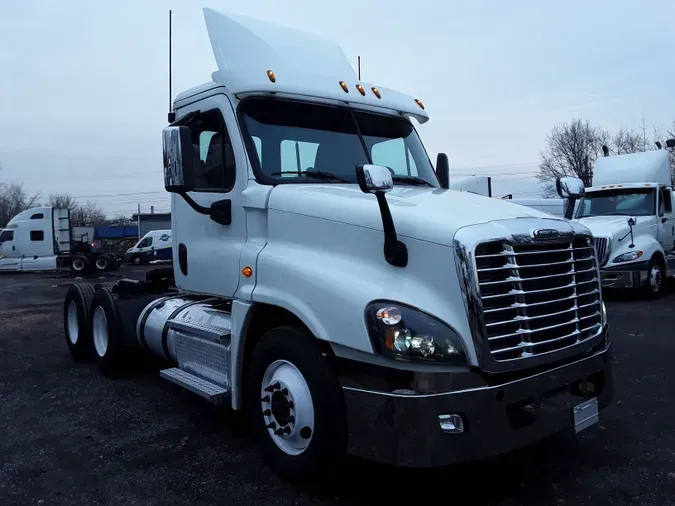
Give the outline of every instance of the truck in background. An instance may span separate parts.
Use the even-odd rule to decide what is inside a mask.
[[[101,373],[110,376],[129,374],[130,354],[154,354],[169,363],[160,376],[211,401],[246,413],[264,459],[274,471],[289,479],[317,482],[341,476],[347,454],[401,466],[439,466],[509,452],[563,429],[583,430],[595,423],[612,396],[611,349],[592,236],[585,226],[495,199],[449,190],[447,157],[440,155],[435,170],[411,120],[426,122],[429,117],[422,100],[358,79],[337,43],[265,22],[203,9],[217,68],[210,82],[177,95],[163,135],[164,185],[171,195],[174,268],[150,271],[145,281],[121,280],[113,285],[82,283],[71,285],[64,302],[65,341],[75,359],[93,358]]]
[[[0,234],[0,271],[38,271],[68,268],[75,272],[81,273],[93,271],[100,272],[116,269],[121,265],[122,258],[118,255],[113,255],[95,251],[88,240],[84,242],[73,240],[69,210],[50,207],[37,207],[21,212],[10,220],[6,227]]]
[[[640,289],[647,297],[655,297],[661,294],[665,278],[675,276],[675,216],[673,212],[673,188],[669,152],[664,149],[621,155],[609,156],[607,148],[603,147],[605,156],[598,158],[593,169],[593,186],[585,189],[585,194],[576,208],[575,220],[593,231],[601,271],[602,285],[606,287]],[[667,147],[675,147],[675,138],[667,141]]]
[[[173,257],[171,234],[171,230],[155,230],[147,233],[132,247],[127,250],[124,256],[124,260],[135,265],[139,265],[154,261],[170,261]]]

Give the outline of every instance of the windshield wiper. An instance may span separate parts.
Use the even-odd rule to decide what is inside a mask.
[[[433,187],[433,185],[427,181],[421,178],[414,176],[395,175],[391,178],[395,182],[399,182],[416,186],[426,186]]]
[[[351,182],[342,177],[332,173],[328,172],[320,171],[309,170],[300,172],[296,171],[286,171],[274,172],[269,175],[276,175],[292,174],[298,176],[304,176],[311,177],[317,179],[329,180],[338,181],[346,183],[350,183]]]

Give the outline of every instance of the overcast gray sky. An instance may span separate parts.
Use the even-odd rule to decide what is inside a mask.
[[[433,159],[438,151],[448,152],[453,174],[491,174],[495,193],[534,197],[538,187],[532,178],[545,137],[555,123],[581,117],[609,129],[641,126],[643,113],[647,125],[669,126],[675,117],[675,69],[672,52],[675,47],[675,2],[671,0],[607,0],[552,2],[537,0],[414,0],[322,0],[253,0],[202,4],[193,0],[119,0],[115,2],[64,0],[8,0],[0,3],[0,161],[3,181],[24,182],[28,189],[46,194],[67,191],[85,200],[97,200],[107,212],[130,214],[139,202],[144,209],[168,210],[168,197],[163,191],[161,172],[161,130],[167,123],[167,11],[174,9],[174,92],[207,81],[215,67],[200,7],[222,8],[327,36],[339,42],[353,66],[362,55],[362,79],[418,96],[424,101],[432,120],[418,128]]]

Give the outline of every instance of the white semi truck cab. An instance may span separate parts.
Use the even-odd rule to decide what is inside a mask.
[[[675,215],[673,211],[673,190],[669,154],[665,148],[651,151],[598,158],[593,171],[593,186],[587,189],[576,210],[575,220],[591,229],[595,239],[603,286],[615,288],[634,288],[642,290],[646,295],[657,296],[662,292],[664,278],[675,275]],[[675,140],[669,140],[667,145],[675,145]]]
[[[347,454],[401,466],[436,466],[504,453],[562,430],[581,430],[593,424],[612,397],[610,346],[592,235],[585,226],[494,199],[447,189],[447,163],[439,162],[436,174],[412,123],[429,119],[423,103],[411,96],[358,80],[338,45],[321,38],[269,24],[205,9],[205,17],[218,68],[211,82],[178,95],[164,135],[165,188],[172,194],[173,269],[151,270],[146,281],[123,280],[113,285],[75,284],[64,303],[65,339],[75,359],[92,358],[105,375],[127,374],[132,353],[149,353],[166,361],[161,376],[209,400],[246,413],[266,461],[278,473],[291,479],[320,480],[338,475]]]

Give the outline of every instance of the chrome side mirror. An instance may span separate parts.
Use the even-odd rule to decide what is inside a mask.
[[[194,190],[194,155],[190,128],[186,126],[170,126],[163,129],[163,154],[165,187],[166,191],[176,193],[184,193]]]
[[[556,178],[556,186],[557,192],[561,198],[572,198],[577,199],[583,197],[585,193],[584,185],[581,179],[573,177]]]
[[[393,189],[393,180],[391,171],[387,167],[378,165],[367,164],[365,165],[360,165],[356,167],[356,173],[357,181],[362,192],[365,193],[376,193],[381,192],[386,193]]]

